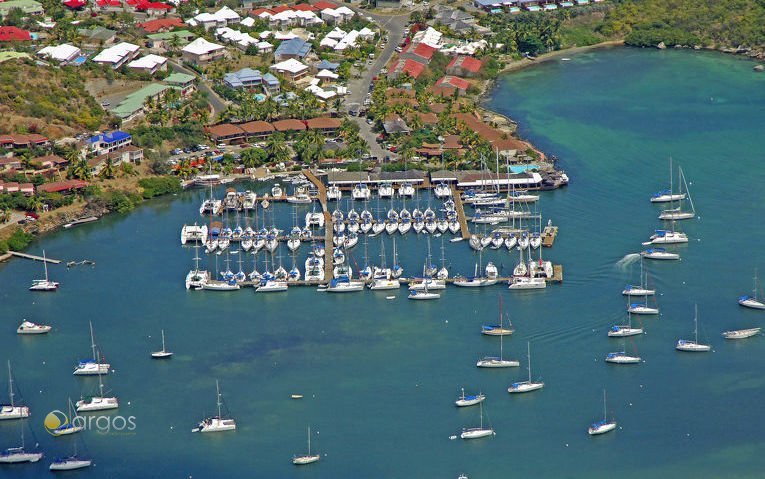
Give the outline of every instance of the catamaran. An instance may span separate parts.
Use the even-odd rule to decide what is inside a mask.
[[[484,401],[486,397],[484,394],[480,393],[476,395],[466,395],[464,388],[461,388],[461,394],[455,402],[455,405],[459,407],[466,407],[478,404]]]
[[[359,183],[354,186],[352,192],[352,196],[351,194],[353,200],[369,200],[371,195],[371,191],[365,183]]]
[[[44,334],[50,332],[53,326],[48,325],[37,324],[24,319],[17,329],[17,334],[25,334],[23,335],[32,334]]]
[[[480,368],[498,368],[515,367],[519,367],[520,365],[519,361],[515,360],[503,360],[503,337],[504,336],[500,335],[500,357],[494,357],[488,356],[481,359],[475,365]]]
[[[89,412],[105,410],[116,409],[120,406],[117,397],[108,397],[104,396],[104,387],[101,375],[98,376],[99,386],[99,396],[91,396],[77,401],[75,405],[77,412]]]
[[[333,201],[331,200],[339,201],[342,197],[342,193],[341,189],[337,186],[336,185],[332,185],[327,188],[327,200]]]
[[[222,400],[222,396],[220,392],[218,379],[216,382],[216,401],[218,413],[217,416],[207,418],[201,421],[191,432],[218,432],[234,430],[236,429],[236,421],[231,418],[224,418],[222,414],[222,408],[223,404]]]
[[[758,287],[757,270],[755,270],[753,290],[752,291],[752,296],[746,295],[739,297],[738,302],[741,306],[753,309],[765,309],[765,303],[764,303],[758,299]]]
[[[192,225],[188,225],[184,224],[181,231],[181,238],[180,236],[181,244],[184,245],[189,241],[196,242],[203,242],[207,238],[208,234],[208,229],[207,225],[200,226],[195,223]]]
[[[698,343],[698,310],[697,305],[695,305],[694,326],[694,340],[688,340],[682,339],[678,340],[676,346],[676,350],[680,351],[689,352],[707,352],[711,350],[711,345],[702,344]]]
[[[97,375],[108,374],[110,367],[110,363],[100,363],[100,355],[97,349],[94,337],[92,322],[89,322],[90,333],[91,339],[92,359],[81,360],[78,364],[73,373],[75,375]]]
[[[52,281],[49,279],[47,265],[47,260],[45,255],[45,251],[43,249],[43,262],[45,275],[45,279],[36,279],[32,281],[32,286],[28,289],[31,291],[40,291],[44,292],[51,291],[56,291],[59,286],[59,282]]]
[[[528,381],[513,382],[508,389],[508,393],[522,393],[529,392],[540,389],[544,388],[544,382],[538,381],[532,381],[531,365],[530,346],[530,342],[527,342],[528,371]]]
[[[13,379],[10,360],[8,363],[8,374],[9,396],[9,400],[10,404],[6,404],[0,405],[0,420],[22,419],[30,416],[30,409],[26,406],[19,406],[14,403],[14,395]]]
[[[655,244],[677,244],[688,243],[689,239],[685,233],[679,232],[673,230],[658,229],[649,239],[649,241],[643,243],[644,246]]]
[[[464,428],[461,433],[460,436],[461,439],[474,439],[497,435],[492,428],[484,428],[483,423],[482,403],[479,403],[480,411],[480,426],[476,428]]]
[[[166,350],[165,341],[164,329],[161,330],[162,344],[162,348],[160,351],[156,351],[151,353],[151,357],[155,359],[166,359],[172,357],[173,353]]]
[[[199,245],[195,245],[195,255],[194,259],[195,263],[195,268],[187,273],[185,280],[185,285],[186,289],[201,289],[210,278],[209,272],[205,270],[200,270],[199,265],[200,258],[199,255]]]
[[[598,435],[606,433],[614,430],[618,423],[614,420],[609,421],[607,417],[607,409],[606,392],[604,389],[603,394],[604,414],[603,419],[594,423],[589,426],[588,431],[588,435]]]
[[[308,450],[307,454],[303,455],[299,455],[293,456],[292,463],[296,465],[305,465],[313,463],[319,461],[321,457],[320,454],[311,454],[311,431],[309,426],[308,428]]]

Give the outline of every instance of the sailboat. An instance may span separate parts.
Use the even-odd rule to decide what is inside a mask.
[[[613,420],[609,421],[607,417],[607,409],[606,392],[604,389],[603,393],[604,415],[602,420],[596,422],[591,424],[588,429],[588,434],[592,436],[593,435],[598,435],[606,433],[611,431],[615,429],[617,425],[617,422]]]
[[[200,270],[199,265],[199,246],[198,243],[195,247],[195,255],[194,259],[195,263],[195,268],[187,273],[185,280],[186,289],[201,289],[203,286],[210,278],[209,272],[205,270]]]
[[[45,255],[45,251],[43,249],[43,262],[45,275],[45,279],[36,279],[32,281],[32,286],[28,289],[31,291],[41,291],[45,292],[50,291],[56,291],[59,286],[59,282],[52,281],[49,279],[47,265],[47,260]]]
[[[638,356],[634,356],[626,353],[624,347],[622,351],[614,352],[609,352],[605,358],[605,362],[613,364],[639,364],[642,359]]]
[[[644,303],[629,303],[627,309],[628,313],[632,314],[649,315],[659,315],[659,309],[655,307],[648,306],[648,295],[644,293]]]
[[[745,339],[757,335],[761,332],[762,328],[757,327],[755,328],[751,328],[739,330],[732,330],[723,332],[722,335],[725,339],[735,340],[738,339]]]
[[[292,463],[296,465],[305,465],[313,463],[319,461],[321,457],[320,454],[311,454],[311,430],[308,426],[308,450],[307,454],[298,456],[293,456]]]
[[[530,346],[530,342],[527,342],[528,371],[528,381],[513,382],[508,389],[508,393],[522,393],[529,392],[540,389],[544,388],[544,382],[536,382],[532,381],[531,365]]]
[[[6,404],[0,405],[0,420],[22,419],[30,416],[30,409],[26,406],[19,406],[15,405],[14,398],[13,375],[12,377],[11,364],[8,360],[8,374],[9,400],[10,404]]]
[[[509,335],[513,334],[514,330],[511,325],[507,329],[503,325],[503,303],[502,298],[503,297],[499,296],[499,324],[493,325],[482,325],[481,333],[484,335],[493,336],[502,336]]]
[[[459,407],[466,407],[478,404],[484,401],[486,397],[484,394],[480,393],[476,395],[466,395],[464,388],[461,388],[461,394],[455,402],[455,405]]]
[[[680,254],[667,252],[665,248],[656,248],[649,248],[644,251],[640,253],[641,258],[657,260],[680,260]]]
[[[492,277],[484,276],[479,276],[479,272],[482,265],[482,250],[479,250],[479,263],[475,264],[474,276],[466,278],[464,277],[455,278],[453,285],[460,287],[481,287],[493,285],[497,283],[496,276],[492,275]]]
[[[53,436],[61,436],[74,434],[80,432],[84,430],[84,426],[82,425],[75,424],[73,420],[75,416],[73,414],[73,404],[70,398],[68,398],[68,411],[67,420],[65,423],[61,424],[54,429],[49,431]]]
[[[77,442],[73,442],[74,451],[73,455],[62,458],[57,458],[50,464],[49,469],[51,471],[67,471],[81,469],[92,466],[92,460],[79,456],[77,452]]]
[[[440,293],[433,292],[428,290],[428,284],[431,278],[424,278],[422,285],[423,285],[422,289],[411,289],[407,299],[416,300],[429,300],[438,299],[441,297]]]
[[[491,357],[487,356],[477,362],[476,366],[480,368],[498,368],[515,367],[519,367],[520,363],[516,360],[503,360],[503,337],[504,336],[500,335],[500,357]]]
[[[92,322],[89,322],[91,341],[92,355],[92,359],[81,360],[76,367],[72,375],[97,375],[108,374],[110,367],[110,363],[101,363],[99,357],[100,355],[97,349],[94,337]]]
[[[694,341],[681,339],[677,342],[676,346],[676,350],[680,351],[689,352],[707,352],[711,350],[711,345],[702,344],[698,343],[698,310],[697,305],[695,305],[694,326]]]
[[[685,193],[679,193],[675,194],[673,191],[673,172],[672,159],[670,156],[669,160],[670,180],[670,189],[661,191],[654,194],[649,200],[653,203],[663,203],[677,201],[681,200],[685,198]]]
[[[754,283],[753,287],[752,296],[746,295],[739,297],[738,302],[741,306],[753,309],[765,309],[765,303],[759,300],[757,296],[758,287],[757,270],[755,269]]]
[[[24,424],[21,424],[21,445],[19,446],[8,448],[0,452],[0,464],[36,463],[43,457],[43,452],[31,451],[26,449],[25,445],[24,428]]]
[[[669,208],[662,211],[659,216],[659,220],[681,220],[692,219],[696,216],[695,207],[692,200],[682,168],[680,166],[679,171],[680,195],[684,197],[679,199],[679,206],[675,208],[672,204]],[[687,200],[691,208],[691,211],[683,211],[683,201]],[[671,203],[675,202],[671,199]]]
[[[98,375],[99,389],[99,396],[91,396],[77,401],[75,405],[77,412],[89,412],[105,410],[116,409],[120,406],[117,397],[108,397],[104,396],[104,387],[101,375]]]
[[[461,439],[475,439],[490,436],[496,435],[495,431],[491,428],[484,428],[483,423],[482,403],[479,403],[480,411],[480,426],[476,428],[464,428],[461,433],[460,436]]]
[[[632,336],[636,335],[643,334],[643,328],[633,328],[631,324],[631,315],[632,313],[628,311],[628,325],[615,325],[610,328],[607,334],[610,337],[623,337]]]
[[[161,330],[162,342],[162,348],[160,351],[152,352],[151,357],[155,359],[164,359],[169,358],[174,354],[166,350],[165,341],[164,329]]]
[[[655,295],[655,290],[647,288],[647,274],[644,275],[643,266],[643,258],[641,255],[640,266],[640,283],[638,286],[632,285],[627,285],[623,291],[622,290],[622,295],[627,296],[642,296]]]
[[[203,419],[192,432],[216,432],[227,431],[236,429],[236,423],[234,419],[230,418],[224,418],[222,414],[222,396],[220,392],[218,379],[216,382],[216,399],[218,414],[217,416]]]

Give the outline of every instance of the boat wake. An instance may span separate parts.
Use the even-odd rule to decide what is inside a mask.
[[[616,268],[621,270],[625,270],[626,268],[640,259],[640,253],[631,253],[626,255],[615,264]]]

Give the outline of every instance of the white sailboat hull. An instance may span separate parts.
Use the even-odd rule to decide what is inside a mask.
[[[519,367],[520,365],[519,361],[513,360],[505,360],[497,358],[486,358],[479,360],[475,365],[480,368],[498,368]]]
[[[726,331],[721,334],[726,339],[736,340],[737,339],[745,339],[759,334],[762,328],[754,328],[739,330]]]
[[[543,382],[535,382],[526,381],[522,382],[513,383],[508,389],[508,393],[525,393],[541,389],[545,386]]]
[[[741,306],[753,309],[757,309],[761,310],[765,309],[765,303],[764,303],[753,298],[744,299],[737,301]]]
[[[389,290],[400,289],[400,282],[395,279],[376,279],[368,285],[369,289],[374,291],[383,290]]]
[[[409,295],[408,294],[408,299],[415,300],[431,300],[438,299],[442,296],[438,293],[429,292],[421,291],[411,291]]]
[[[461,398],[455,401],[455,405],[459,407],[467,407],[475,405],[480,403],[485,400],[485,396],[481,394],[471,398]]]
[[[460,435],[460,439],[476,439],[495,435],[494,429],[488,429],[474,428],[472,429],[468,429],[464,430]]]
[[[93,462],[89,460],[77,459],[68,459],[60,462],[54,462],[49,466],[49,470],[54,471],[64,471],[80,469],[90,467]]]
[[[679,260],[680,258],[679,254],[661,251],[662,252],[656,251],[645,251],[640,253],[641,257],[646,259],[661,260]]]
[[[605,362],[616,364],[638,364],[642,361],[640,357],[635,357],[624,354],[620,354],[616,355],[610,355],[606,357]]]
[[[617,326],[608,331],[608,337],[625,337],[643,334],[643,329],[639,328],[633,328],[627,325]]]
[[[446,282],[443,280],[431,279],[427,280],[411,283],[408,289],[411,291],[423,291],[427,288],[428,291],[446,290]]]
[[[676,346],[676,350],[680,351],[689,352],[707,352],[711,350],[711,346],[698,343],[694,341],[684,340],[679,340]]]
[[[663,203],[677,201],[685,199],[686,195],[683,193],[681,194],[665,194],[654,196],[649,200],[653,203]]]
[[[497,279],[479,278],[471,278],[469,279],[458,279],[453,282],[454,285],[458,287],[482,287],[489,286],[497,284]]]
[[[691,212],[675,211],[664,211],[657,217],[661,220],[666,220],[670,221],[691,219],[695,218],[695,213]]]
[[[631,307],[627,310],[633,314],[648,315],[655,315],[659,314],[659,310],[657,308],[653,308],[645,306],[634,306],[636,307]]]
[[[638,287],[631,287],[622,291],[622,295],[627,296],[651,296],[655,295],[655,290],[650,289],[646,289]]]
[[[294,457],[292,461],[293,465],[305,465],[309,464],[314,463],[320,460],[321,456],[319,455],[308,455],[302,456]]]
[[[92,397],[89,402],[85,400],[77,401],[76,406],[77,412],[89,412],[105,410],[116,409],[119,407],[118,401],[116,397]]]
[[[4,454],[0,455],[0,464],[7,464],[30,463],[34,463],[39,461],[43,457],[43,453],[33,453],[22,451],[12,452],[8,454]]]
[[[616,428],[617,424],[616,422],[607,422],[609,423],[593,425],[588,429],[588,435],[597,435],[604,434],[608,432],[612,431]]]

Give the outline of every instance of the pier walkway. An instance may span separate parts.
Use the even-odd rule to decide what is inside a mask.
[[[55,264],[60,264],[61,262],[60,260],[52,259],[47,257],[45,258],[38,256],[9,250],[8,253],[13,256],[37,261],[44,261],[48,263]]]
[[[451,186],[452,197],[454,201],[459,223],[460,223],[460,231],[463,239],[470,239],[470,232],[468,226],[460,193],[454,186]]]
[[[333,230],[332,217],[328,209],[327,202],[327,193],[325,185],[308,169],[303,169],[302,174],[317,188],[317,198],[321,205],[324,216],[325,232],[324,236],[325,248],[325,260],[324,264],[325,270],[325,281],[328,282],[333,278]]]

